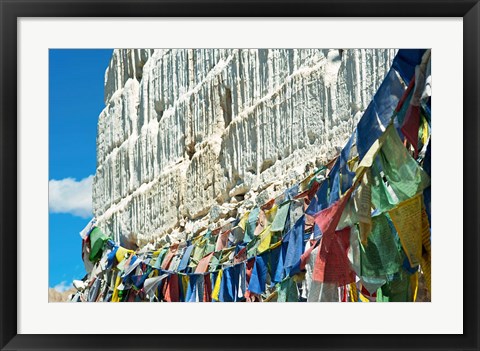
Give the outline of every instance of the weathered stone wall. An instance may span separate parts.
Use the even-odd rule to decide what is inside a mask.
[[[105,76],[105,108],[99,116],[97,142],[97,168],[93,188],[93,206],[100,228],[117,240],[133,234],[141,244],[159,239],[167,233],[181,237],[185,232],[198,231],[211,223],[231,216],[267,199],[300,179],[317,166],[336,155],[354,129],[358,119],[382,81],[390,66],[396,50],[244,49],[174,49],[170,50],[115,50]]]

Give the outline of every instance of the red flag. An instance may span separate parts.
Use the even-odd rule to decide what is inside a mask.
[[[355,282],[355,273],[351,268],[348,256],[348,250],[350,243],[350,228],[348,227],[332,234],[324,235],[321,240],[321,244],[318,256],[316,260],[313,275],[313,279],[317,281],[329,283],[335,283],[339,286],[346,285]]]
[[[342,213],[351,194],[353,190],[352,186],[345,194],[345,195],[331,206],[321,211],[314,215],[314,221],[319,227],[322,232],[323,236],[329,233],[333,233],[335,230],[340,220]]]
[[[162,263],[161,268],[163,270],[167,270],[171,262],[177,251],[179,244],[175,244],[171,246],[167,254]]]
[[[361,291],[362,295],[369,297],[376,297],[377,295],[375,291],[373,294],[372,294],[362,285]]]
[[[179,290],[178,275],[174,274],[171,274],[164,286],[164,292],[163,290],[164,297],[167,302],[179,302]]]
[[[247,260],[247,254],[246,247],[243,247],[234,257],[234,265],[238,263],[243,262]]]
[[[401,130],[403,134],[413,147],[415,153],[413,158],[417,158],[418,154],[418,133],[420,122],[420,107],[416,106],[410,105],[406,113],[404,121]]]
[[[253,258],[248,261],[247,260],[246,269],[246,279],[247,285],[248,287],[255,263],[255,258]],[[247,288],[247,290],[244,295],[247,301],[247,302],[251,302],[255,300],[255,294],[251,293]]]
[[[196,268],[195,273],[203,273],[207,272],[209,265],[209,264],[214,253],[215,252],[211,252],[211,253],[203,257],[199,262]]]
[[[322,210],[315,215],[315,222],[319,227],[322,232],[322,236],[313,273],[313,280],[323,282],[341,282],[345,285],[351,282],[351,276],[345,267],[345,263],[342,256],[348,261],[347,255],[349,242],[349,234],[345,254],[342,254],[343,242],[344,233],[345,229],[336,233],[335,230],[339,222],[347,202],[354,188],[353,185],[345,194],[344,196],[327,209]],[[326,268],[327,258],[329,259],[329,268]],[[337,273],[340,275],[337,278],[331,277]],[[342,257],[334,257],[336,254]],[[346,228],[349,233],[350,228]]]
[[[228,243],[228,239],[230,232],[230,230],[226,230],[225,232],[221,233],[218,237],[216,242],[216,246],[215,251],[220,251],[224,249],[226,247]]]
[[[161,267],[162,270],[167,270],[174,256],[174,254],[173,253],[169,251],[167,254],[167,255],[163,261]]]
[[[308,191],[308,199],[310,200],[314,199],[313,198],[316,194],[321,183],[317,181],[314,181],[311,187]]]
[[[275,203],[275,198],[274,198],[270,200],[261,206],[261,210],[266,211],[267,211],[271,209]]]
[[[212,301],[211,297],[212,293],[212,285],[210,277],[210,274],[208,274],[204,276],[204,289],[203,302],[210,302]]]
[[[409,85],[405,91],[396,108],[395,111],[396,112],[398,113],[401,109],[407,98],[414,87],[415,85],[415,77],[414,75],[409,84]]]
[[[320,240],[318,239],[314,240],[311,240],[310,243],[310,247],[301,255],[300,262],[300,270],[304,270],[307,262],[311,254],[311,253],[315,248]]]
[[[255,258],[253,258],[248,261],[247,260],[246,269],[246,279],[247,285],[250,281],[250,278],[252,274],[255,263]]]

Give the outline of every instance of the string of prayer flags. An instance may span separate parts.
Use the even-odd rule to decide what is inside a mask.
[[[406,53],[401,50],[394,63],[403,71],[399,78],[395,68],[390,70],[339,156],[278,196],[249,210],[241,209],[238,217],[186,240],[166,244],[154,251],[126,249],[110,240],[92,223],[82,233],[82,255],[89,274],[71,301],[183,301],[198,302],[275,301],[279,302],[302,301],[340,301],[345,302],[416,301],[424,290],[419,288],[424,282],[430,292],[431,259],[428,191],[430,187],[429,159],[431,150],[428,101],[421,104],[421,125],[414,127],[420,156],[415,160],[400,139],[399,128],[414,96],[418,96],[421,89],[408,65],[417,65],[418,50]],[[404,84],[410,83],[411,88],[405,92]]]

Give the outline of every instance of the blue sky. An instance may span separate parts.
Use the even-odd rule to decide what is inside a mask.
[[[49,54],[49,286],[62,290],[67,289],[73,279],[81,279],[85,273],[81,253],[81,240],[79,233],[92,218],[91,207],[91,185],[96,166],[96,136],[98,116],[105,106],[104,101],[104,74],[110,60],[113,50],[85,49],[50,49]]]

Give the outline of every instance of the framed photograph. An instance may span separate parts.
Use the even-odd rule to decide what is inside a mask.
[[[45,349],[373,349],[478,349],[478,277],[477,200],[479,1],[369,2],[365,1],[253,2],[156,1],[38,2],[2,2],[1,108],[1,312],[0,343],[2,350]]]

